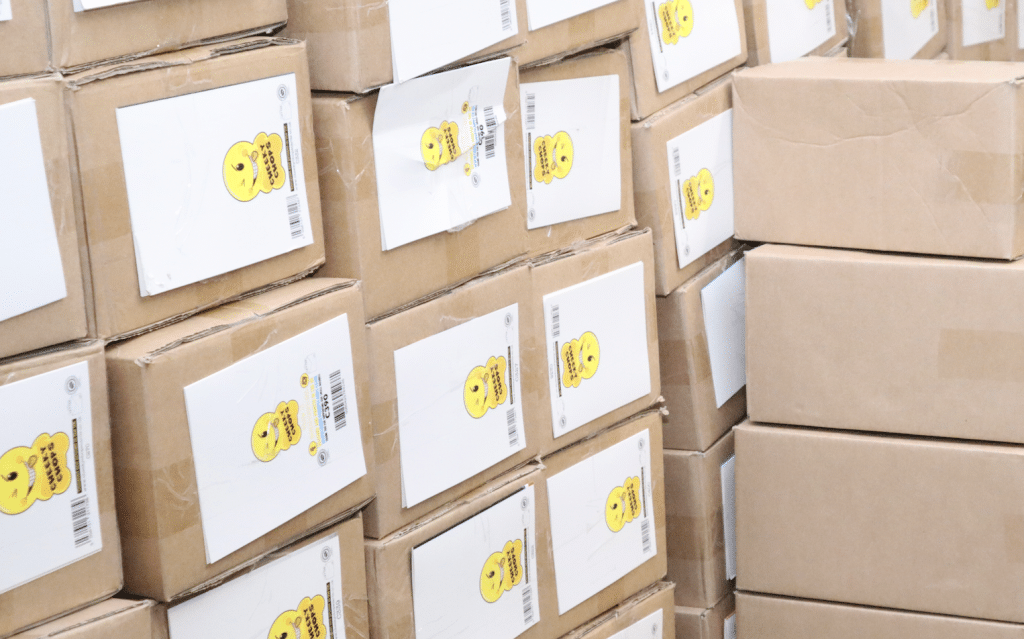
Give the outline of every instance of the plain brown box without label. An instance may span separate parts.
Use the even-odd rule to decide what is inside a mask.
[[[731,616],[735,615],[735,596],[730,592],[713,606],[707,609],[699,609],[679,606],[675,607],[675,615],[676,639],[733,639],[733,635],[725,634],[725,622]],[[830,639],[834,639],[833,635],[826,635]],[[796,639],[794,636],[786,639]]]
[[[849,43],[850,57],[877,58],[885,58],[883,34],[884,30],[882,0],[847,0],[848,18],[851,26]],[[958,2],[962,0],[929,0],[936,3],[938,32],[929,40],[914,57],[924,59],[933,59],[945,50],[947,39],[947,19],[946,2]],[[905,3],[906,10],[910,12],[910,3]]]
[[[616,639],[619,634],[660,610],[662,614],[660,620],[656,617],[650,631],[652,636],[658,636],[656,627],[660,626],[662,639],[671,639],[677,636],[675,632],[675,618],[672,602],[672,592],[673,584],[669,582],[658,582],[624,601],[611,610],[564,636],[560,639]]]
[[[15,635],[9,639],[167,639],[168,634],[164,612],[152,600],[135,600],[112,598],[28,631]]]
[[[0,77],[41,73],[50,69],[47,33],[47,11],[46,0],[10,0],[11,20],[0,22]]]

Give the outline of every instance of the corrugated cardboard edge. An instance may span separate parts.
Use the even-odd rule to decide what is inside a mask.
[[[103,344],[103,340],[87,338],[68,342],[10,356],[6,358],[0,359],[0,367],[20,362],[20,361],[76,349],[89,347],[95,344]]]
[[[602,49],[615,49],[637,29],[633,29],[609,37],[586,44],[568,51],[558,53],[535,61],[520,65],[520,71],[532,69],[537,67],[555,64],[572,59],[577,59],[602,55],[608,53]]]
[[[625,600],[609,611],[597,617],[571,632],[563,635],[561,639],[583,639],[607,623],[621,615],[626,611],[668,589],[674,588],[675,584],[669,581],[659,581]]]
[[[733,70],[712,82],[700,88],[687,96],[667,107],[641,120],[634,122],[634,126],[639,126],[645,129],[649,129],[661,120],[671,116],[678,111],[686,108],[690,104],[701,97],[713,91],[720,86],[731,82],[737,70]]]
[[[640,228],[635,225],[629,225],[586,240],[579,240],[569,245],[538,256],[528,261],[532,267],[537,267],[555,262],[565,258],[619,242],[651,232],[650,228]]]
[[[83,620],[76,624],[55,630],[44,635],[38,635],[37,639],[46,639],[60,636],[64,634],[95,623],[126,613],[145,608],[153,608],[158,604],[152,600],[140,600],[136,601],[124,600],[129,604],[117,610],[113,610],[98,616]],[[109,597],[91,603],[52,619],[49,621],[54,621],[107,600]]]
[[[575,448],[586,444],[596,439],[613,430],[626,425],[646,418],[656,413],[664,417],[668,415],[668,411],[664,405],[664,397],[658,397],[654,404],[637,413],[612,424],[549,454],[544,457],[544,459],[563,454]]]

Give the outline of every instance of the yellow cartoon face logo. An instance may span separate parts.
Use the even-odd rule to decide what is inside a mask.
[[[466,380],[464,388],[464,400],[466,409],[472,417],[479,419],[490,409],[495,409],[499,405],[505,402],[508,392],[506,378],[507,362],[504,356],[496,358],[490,357],[485,366],[475,367],[470,373]]]
[[[491,554],[485,562],[481,573],[480,584],[481,593],[485,601],[492,603],[496,602],[504,592],[510,590],[521,582],[524,572],[524,568],[522,556],[523,542],[519,540],[506,542],[502,551]]]
[[[459,125],[455,122],[444,121],[439,127],[428,128],[421,137],[421,155],[427,170],[436,171],[440,166],[450,163],[462,153],[459,144]]]
[[[701,212],[706,211],[710,208],[713,202],[715,185],[712,173],[706,168],[700,170],[697,175],[686,180],[683,186],[685,210],[685,216],[687,220],[697,220],[700,216]]]
[[[0,457],[0,513],[15,515],[24,512],[38,500],[47,501],[54,495],[64,493],[71,484],[71,475],[67,460],[70,441],[66,434],[59,432],[51,436],[45,433],[38,436],[31,447],[18,447],[10,449]]]
[[[658,9],[658,15],[661,28],[661,37],[664,44],[677,44],[680,38],[689,36],[693,28],[693,9],[689,0],[668,0],[660,5]]]
[[[596,374],[600,360],[600,345],[595,334],[588,331],[578,339],[574,339],[563,345],[561,349],[562,371],[562,382],[564,387],[577,388],[583,379],[589,379]]]
[[[282,164],[282,151],[283,145],[281,137],[276,133],[269,136],[261,132],[256,137],[253,143],[243,141],[234,144],[228,151],[224,158],[223,175],[225,186],[235,199],[244,202],[252,201],[260,192],[269,193],[273,190],[282,188],[285,183],[285,170]]]
[[[286,450],[300,441],[301,437],[301,430],[298,418],[299,406],[297,401],[280,402],[274,412],[265,413],[257,420],[252,431],[251,441],[253,452],[257,459],[263,462],[269,462],[275,458],[280,451]]]
[[[327,636],[327,629],[324,623],[324,616],[325,600],[323,596],[318,595],[311,599],[307,597],[302,600],[296,610],[287,611],[278,616],[271,628],[268,639],[309,639]]]
[[[562,131],[553,136],[541,136],[536,139],[533,146],[534,156],[534,178],[536,182],[550,184],[554,178],[565,179],[572,168],[574,153],[573,141],[567,132]]]
[[[919,18],[922,13],[928,6],[928,0],[910,0],[911,13],[913,18]]]
[[[613,488],[607,499],[605,516],[607,525],[612,532],[619,532],[625,525],[640,516],[642,509],[640,493],[640,480],[636,476],[627,478],[623,485]]]

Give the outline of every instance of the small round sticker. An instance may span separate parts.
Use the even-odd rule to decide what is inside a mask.
[[[80,380],[75,376],[69,376],[65,381],[65,389],[68,394],[74,394],[79,390],[80,386]]]
[[[279,100],[283,101],[287,99],[288,95],[288,89],[286,85],[282,84],[277,87],[277,95]]]
[[[322,548],[320,555],[322,562],[328,562],[332,555],[331,549],[328,545]]]

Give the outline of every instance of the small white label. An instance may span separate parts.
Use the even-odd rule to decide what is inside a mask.
[[[1006,0],[960,0],[962,10],[962,46],[966,47],[1002,39],[1005,35],[1005,22]]]
[[[937,0],[882,0],[881,5],[884,57],[888,59],[912,59],[939,32]]]
[[[637,263],[544,296],[543,301],[547,342],[553,434],[556,438],[650,393],[651,382],[648,352],[643,262]]]
[[[167,614],[170,639],[191,639],[208,636],[263,639],[316,639],[346,639],[342,591],[341,550],[339,537],[335,534],[294,551],[278,559],[187,601],[169,608]]]
[[[727,579],[736,579],[736,522],[735,499],[735,454],[725,462],[720,466],[720,476],[722,488],[722,499],[725,547],[726,573]]]
[[[1024,11],[1020,7],[1016,11],[1017,16],[1018,38],[1018,49],[1024,49]]]
[[[0,406],[4,407],[5,424],[0,436],[0,564],[0,595],[102,550],[101,528],[93,447],[90,383],[88,362],[81,362],[0,387]]]
[[[0,22],[12,20],[12,11],[11,0],[0,0]]]
[[[137,2],[141,0],[72,0],[74,11],[79,12],[95,9]]]
[[[669,186],[679,268],[683,268],[733,236],[734,229],[732,137],[733,111],[729,110],[667,142],[670,181]]]
[[[723,405],[745,385],[745,260],[741,258],[701,290],[701,300],[713,383],[717,408]]]
[[[390,27],[394,82],[398,84],[440,68],[516,35],[518,30],[515,0],[446,0],[442,3],[413,0],[389,0],[387,4]]]
[[[611,4],[617,0],[561,0],[554,2],[550,0],[526,0],[528,23],[529,30],[533,31],[561,21],[569,19],[601,7]]]
[[[723,0],[644,0],[656,83],[659,92],[663,92],[727,61],[741,54],[742,50],[741,41],[742,33],[735,5]]]
[[[65,298],[67,294],[50,198],[35,102],[30,98],[0,105],[0,138],[4,141],[5,151],[0,156],[0,174],[5,175],[5,183],[0,192],[0,316],[0,322]],[[3,4],[0,0],[0,18],[3,12]]]
[[[770,62],[783,62],[804,56],[836,35],[834,0],[766,0]]]
[[[734,613],[724,620],[723,635],[723,639],[737,639],[736,622],[736,615]]]
[[[608,639],[663,639],[663,611],[660,609],[637,622],[627,628],[609,637]]]
[[[521,109],[524,115],[523,142],[525,151],[528,216],[528,228],[533,229],[619,210],[621,206],[621,191],[619,81],[617,74],[560,81],[522,84],[520,88]]]
[[[655,511],[652,488],[650,438],[649,430],[644,430],[547,479],[552,546],[559,614],[563,614],[601,591],[657,554]]]
[[[528,485],[490,508],[412,550],[412,589],[416,639],[514,639],[541,620],[537,584],[534,486]]]
[[[302,148],[295,75],[290,74],[119,108],[116,113],[123,160],[141,296],[155,295],[260,262],[313,243],[302,163]]]
[[[382,249],[388,250],[462,225],[511,206],[505,149],[503,105],[511,59],[503,58],[382,88],[376,106],[372,137],[377,183]],[[415,6],[425,6],[429,3],[417,2]]]
[[[401,467],[404,507],[413,506],[463,481],[524,449],[526,442],[520,386],[520,365],[518,305],[514,304],[394,351],[398,412]]]
[[[208,564],[212,564],[309,509],[364,475],[366,471],[361,439],[347,314],[342,315],[238,362],[188,386],[184,390]]]

